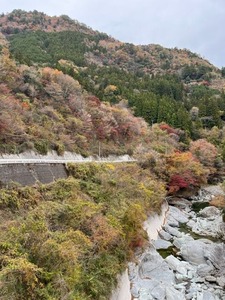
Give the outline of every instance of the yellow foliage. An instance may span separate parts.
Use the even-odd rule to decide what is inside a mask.
[[[105,90],[105,93],[112,93],[116,91],[117,91],[117,86],[113,85],[109,85],[105,88],[104,92]]]
[[[115,165],[111,164],[110,165],[109,163],[105,165],[107,168],[111,170],[115,170]]]
[[[147,197],[151,197],[153,195],[153,191],[147,188],[143,182],[142,183],[141,182],[139,186],[140,188],[140,189],[144,191],[144,192]]]

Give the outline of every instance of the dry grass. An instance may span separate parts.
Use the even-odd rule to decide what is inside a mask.
[[[213,206],[220,208],[225,208],[225,196],[221,195],[217,195],[219,196],[215,196],[210,202],[210,205]]]

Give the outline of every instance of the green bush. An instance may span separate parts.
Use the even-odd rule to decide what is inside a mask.
[[[44,140],[37,140],[36,142],[35,140],[34,146],[35,148],[38,152],[39,153],[43,155],[46,155],[48,153],[49,147],[48,141]]]

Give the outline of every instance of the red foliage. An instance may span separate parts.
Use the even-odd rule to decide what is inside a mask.
[[[101,105],[101,101],[95,96],[89,96],[88,95],[87,100],[91,106],[94,106],[99,107]]]
[[[160,129],[167,132],[169,134],[176,134],[177,136],[177,133],[178,135],[177,130],[165,123],[163,123],[159,125]]]
[[[191,186],[195,186],[197,183],[196,179],[193,176],[190,171],[185,171],[184,173],[180,174],[175,174],[171,176],[169,184],[169,192],[170,194],[178,191],[183,188],[188,188]]]

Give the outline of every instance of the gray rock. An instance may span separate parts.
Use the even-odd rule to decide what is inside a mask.
[[[188,291],[189,296],[190,294],[190,299],[194,298],[194,297],[197,293],[198,290],[196,285],[192,283]]]
[[[174,243],[173,241],[174,247],[175,245],[178,249],[182,249],[180,248],[185,244],[186,244],[191,241],[195,241],[194,240],[190,235],[184,235],[184,236],[177,238],[176,236],[174,239]]]
[[[175,277],[173,273],[169,268],[167,264],[163,259],[157,252],[157,251],[153,249],[149,249],[151,250],[147,253],[146,253],[139,265],[139,274],[141,279],[153,279],[157,280],[161,282],[165,282],[169,284],[171,284],[175,283]]]
[[[159,233],[159,239],[153,242],[154,247],[150,248],[142,255],[138,257],[139,264],[132,264],[134,270],[129,269],[131,284],[131,290],[133,298],[137,300],[181,300],[185,299],[194,300],[225,300],[225,246],[222,244],[217,244],[207,239],[194,240],[190,235],[179,231],[178,224],[184,222],[189,227],[203,235],[220,235],[223,230],[225,237],[225,222],[222,228],[221,223],[222,218],[219,210],[213,207],[208,207],[202,210],[199,215],[189,210],[190,208],[189,203],[181,202],[179,208],[175,207],[170,207],[167,217],[167,223]],[[172,245],[180,249],[180,254],[183,260],[171,255],[164,259],[158,254],[155,248],[160,249],[165,249]],[[206,201],[203,197],[211,198],[213,194],[206,192],[202,192],[202,201]]]
[[[212,263],[215,268],[217,268],[220,275],[225,275],[225,245],[223,244],[213,244],[205,248],[204,252],[204,256]]]
[[[188,282],[184,282],[174,285],[174,288],[178,290],[182,290],[186,289],[186,287],[188,284]]]
[[[213,276],[208,275],[208,276],[205,277],[205,280],[211,283],[213,283],[217,282],[217,278]]]
[[[142,300],[154,300],[153,296],[151,296],[151,294],[146,290],[142,290],[140,293],[140,297],[137,299]]]
[[[223,288],[225,287],[225,277],[217,277],[216,279],[219,286]]]
[[[196,222],[193,220],[189,220],[189,223],[188,221],[186,225],[191,228],[193,228],[195,226]]]
[[[195,275],[195,272],[194,272],[190,270],[189,270],[187,275],[188,279],[192,279]]]
[[[223,189],[220,186],[216,185],[215,186],[211,185],[212,186],[208,186],[201,189],[203,190],[201,191],[206,192],[210,194],[215,196],[218,195],[223,195],[225,194]]]
[[[208,206],[210,207],[205,207],[204,209],[200,210],[199,215],[203,217],[204,218],[215,217],[221,214],[220,210],[217,208],[213,206]]]
[[[185,295],[185,296],[187,300],[191,300],[194,299],[194,294],[193,293],[189,293]]]
[[[221,239],[224,240],[225,240],[225,222],[221,222],[221,224],[219,226],[219,234],[221,235]]]
[[[188,221],[189,220],[187,215],[178,208],[173,206],[169,206],[169,216],[172,216],[177,222],[182,223],[187,223]]]
[[[167,232],[163,230],[162,229],[159,233],[159,236],[163,239],[168,241],[172,239],[172,235],[171,235]]]
[[[152,243],[157,250],[162,249],[167,249],[172,246],[172,243],[171,242],[160,239],[156,239],[158,240],[152,242]]]
[[[185,275],[179,274],[181,273],[176,273],[175,276],[177,280],[178,283],[181,283],[188,279],[189,278]]]
[[[202,294],[202,298],[199,299],[206,300],[217,300],[218,298],[214,296],[212,292],[208,291],[204,291]]]
[[[194,232],[201,235],[216,237],[220,237],[222,235],[221,230],[222,216],[218,216],[213,220],[207,219],[199,217],[194,225],[193,224],[192,231]]]
[[[130,290],[133,297],[138,298],[139,297],[140,287],[135,284],[132,284],[131,290]]]
[[[167,217],[167,224],[172,227],[179,227],[179,223],[176,219],[172,218],[174,217],[170,215]]]
[[[208,264],[200,264],[199,266],[198,264],[197,270],[197,274],[202,277],[205,277],[211,274],[211,272],[215,270],[213,266]]]
[[[179,230],[168,225],[165,225],[164,228],[164,230],[173,236],[180,237],[182,237],[182,233],[180,232],[179,231]]]
[[[196,213],[193,211],[192,211],[188,213],[189,217],[193,218],[191,219],[196,218]]]
[[[166,290],[166,300],[185,300],[185,296],[183,294],[172,287],[167,287]]]
[[[168,201],[169,204],[179,208],[183,210],[188,211],[190,210],[191,203],[190,201],[183,198],[170,198]]]
[[[161,300],[165,298],[166,294],[165,286],[161,285],[158,284],[156,287],[151,290],[151,295],[155,298],[153,299]]]
[[[183,263],[177,259],[177,258],[172,255],[169,255],[165,260],[169,266],[172,270],[176,271],[182,275],[186,276],[187,274],[187,268],[185,268],[185,263]]]
[[[180,253],[184,260],[185,260],[191,263],[192,264],[197,265],[202,264],[206,264],[206,259],[204,256],[204,249],[206,246],[207,245],[203,242],[199,240],[192,240],[194,241],[186,242],[188,243],[182,245],[180,251]]]
[[[149,279],[149,280],[142,281],[140,282],[139,295],[139,300],[142,299],[156,299],[158,300],[165,299],[165,297],[166,285],[161,283],[157,280],[153,279]]]
[[[206,244],[207,245],[213,245],[213,241],[210,240],[206,238],[201,238],[197,240],[200,241]]]

